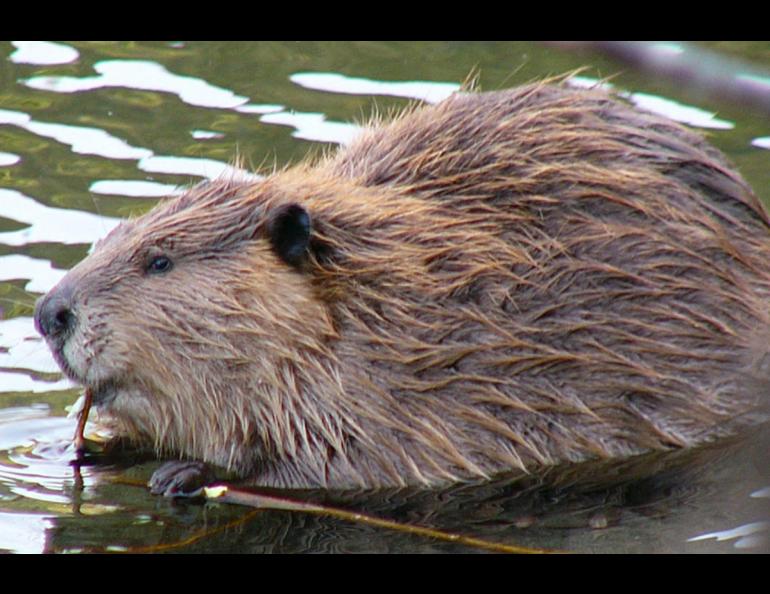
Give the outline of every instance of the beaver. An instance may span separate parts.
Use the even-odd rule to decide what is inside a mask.
[[[545,81],[493,92],[464,90],[433,106],[412,106],[388,121],[373,121],[347,146],[254,179],[223,178],[202,183],[115,228],[36,305],[35,322],[67,376],[91,390],[96,405],[114,417],[119,433],[163,456],[191,462],[168,477],[211,465],[259,485],[286,488],[352,489],[409,486],[430,487],[588,460],[628,458],[644,452],[694,447],[739,432],[766,419],[770,370],[770,218],[753,191],[722,155],[695,132],[598,89],[577,89],[562,81]]]

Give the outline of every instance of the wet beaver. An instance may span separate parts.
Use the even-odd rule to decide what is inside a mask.
[[[710,441],[764,419],[770,366],[770,219],[751,190],[717,150],[680,125],[631,107],[598,90],[577,90],[563,84],[535,84],[508,91],[457,93],[440,104],[410,109],[392,122],[369,126],[347,149],[252,181],[225,179],[202,184],[115,229],[36,306],[36,323],[68,377],[90,388],[96,404],[112,414],[124,434],[164,455],[211,463],[266,486],[347,488],[437,484],[589,459],[626,457],[646,451],[688,447]]]

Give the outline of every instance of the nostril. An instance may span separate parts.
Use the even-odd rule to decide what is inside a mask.
[[[40,301],[37,305],[35,313],[35,324],[39,333],[45,337],[53,337],[61,335],[67,332],[74,324],[75,317],[70,308],[68,302],[63,299],[60,295],[50,295]]]
[[[55,313],[53,317],[53,322],[51,328],[52,333],[57,334],[63,333],[70,327],[73,317],[70,309],[62,308]]]

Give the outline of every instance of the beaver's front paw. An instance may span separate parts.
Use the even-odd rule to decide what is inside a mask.
[[[180,460],[165,463],[154,472],[148,484],[152,494],[178,498],[193,498],[202,496],[204,487],[215,479],[214,474],[205,463],[194,461],[186,461]]]

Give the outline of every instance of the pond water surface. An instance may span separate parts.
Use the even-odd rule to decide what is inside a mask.
[[[476,68],[482,89],[503,88],[588,65],[574,84],[588,84],[624,68],[595,55],[574,53],[543,45],[512,42],[97,42],[0,42],[0,551],[25,552],[119,551],[234,552],[390,552],[475,551],[473,547],[322,516],[282,511],[253,511],[236,505],[182,505],[152,497],[143,486],[154,464],[72,465],[74,420],[66,415],[80,392],[63,378],[32,324],[33,303],[123,217],[146,211],[158,200],[196,182],[229,171],[236,153],[248,164],[296,162],[309,152],[348,142],[366,116],[417,100],[437,102],[455,90]],[[599,489],[586,484],[566,489],[563,481],[540,476],[523,483],[465,486],[439,493],[391,493],[334,499],[335,505],[495,542],[582,552],[766,552],[770,544],[770,475],[767,432],[760,432],[747,443],[706,453],[686,471]],[[623,72],[611,82],[633,102],[708,132],[712,141],[730,155],[766,203],[770,197],[770,119],[743,108],[706,101],[672,83]],[[770,67],[770,44],[754,43],[722,48]],[[323,493],[304,493],[305,499],[328,500]]]

